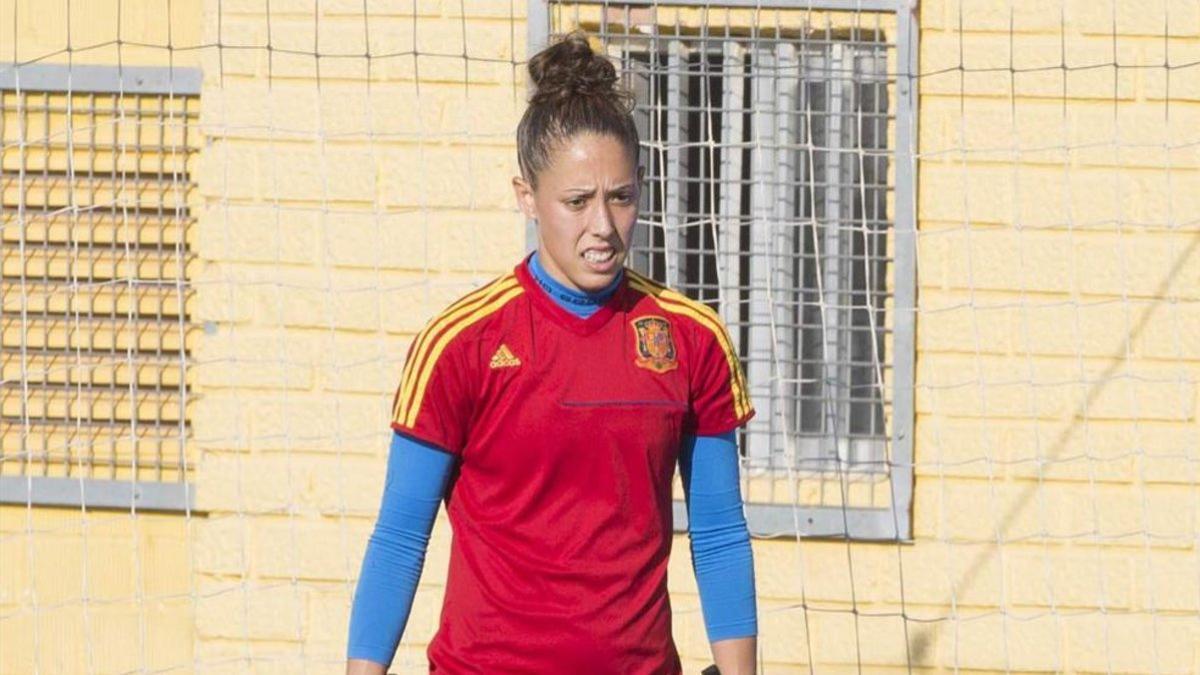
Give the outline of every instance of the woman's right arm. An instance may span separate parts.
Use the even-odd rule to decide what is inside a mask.
[[[454,455],[396,431],[392,440],[380,511],[364,557],[351,613],[347,654],[347,675],[383,675],[391,662],[407,621],[422,569],[431,530],[455,462]]]

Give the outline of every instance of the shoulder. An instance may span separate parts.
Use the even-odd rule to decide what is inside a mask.
[[[433,369],[445,356],[458,350],[461,345],[470,341],[470,336],[485,328],[492,321],[514,300],[524,294],[524,289],[511,271],[493,279],[482,286],[461,296],[431,318],[417,335],[411,346],[405,369],[406,378],[414,368],[418,372]]]
[[[495,278],[482,286],[460,297],[430,319],[411,344],[393,403],[393,419],[402,421],[411,426],[433,380],[440,378],[445,386],[447,377],[455,381],[468,380],[471,361],[469,351],[464,352],[462,345],[469,342],[472,335],[487,326],[503,309],[524,292],[512,272]]]
[[[736,419],[744,421],[754,414],[737,352],[721,318],[712,308],[677,291],[628,269],[630,287],[644,296],[639,302],[652,302],[656,306],[649,311],[659,311],[677,328],[690,347],[691,366],[696,387],[729,395]]]
[[[461,296],[430,319],[417,337],[417,342],[433,340],[435,344],[439,342],[449,344],[463,334],[477,330],[484,326],[511,302],[523,294],[524,289],[512,272],[494,278],[482,286]]]
[[[706,304],[692,299],[680,292],[627,268],[629,287],[643,296],[660,311],[668,315],[674,325],[678,326],[694,340],[700,343],[715,341],[721,347],[732,351],[732,346],[723,322],[717,313]]]

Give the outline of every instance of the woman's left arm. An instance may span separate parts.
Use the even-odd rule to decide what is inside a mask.
[[[727,639],[711,643],[711,647],[715,663],[721,675],[754,675],[756,663],[756,637],[751,637]]]
[[[706,629],[716,663],[723,675],[754,675],[757,625],[753,558],[748,529],[743,512],[738,477],[738,458],[735,430],[716,436],[685,437],[679,459],[687,508],[692,557]]]

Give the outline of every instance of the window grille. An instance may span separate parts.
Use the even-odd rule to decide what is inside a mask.
[[[796,440],[796,469],[829,471],[838,459],[857,470],[876,470],[883,465],[883,392],[876,368],[888,368],[884,353],[887,253],[886,244],[886,105],[880,90],[885,77],[883,47],[867,42],[852,45],[823,40],[798,46],[790,40],[684,39],[661,40],[657,49],[628,49],[627,72],[637,91],[639,130],[647,145],[647,186],[632,266],[711,305],[723,318],[741,352],[758,417],[749,424],[743,446],[754,467],[779,467],[789,438]]]
[[[723,318],[741,357],[757,416],[742,431],[743,466],[751,477],[784,478],[783,495],[769,493],[763,501],[805,508],[802,533],[890,538],[907,536],[907,515],[895,512],[911,493],[912,237],[897,237],[897,230],[910,231],[913,187],[906,144],[914,122],[909,83],[896,74],[916,72],[911,51],[912,17],[892,3],[745,3],[657,2],[597,3],[530,0],[531,53],[562,33],[581,28],[619,65],[623,80],[634,93],[646,177],[629,266],[710,305]],[[831,483],[836,496],[802,505],[797,482]],[[772,511],[775,524],[759,530],[796,531],[787,509]],[[849,480],[868,484],[862,504],[854,504],[844,485]]]
[[[3,374],[3,429],[0,433],[0,501],[173,510],[189,505],[186,407],[188,338],[193,329],[188,320],[191,211],[191,161],[198,147],[198,70],[36,65],[0,67],[0,133],[2,137],[3,339],[0,349]]]

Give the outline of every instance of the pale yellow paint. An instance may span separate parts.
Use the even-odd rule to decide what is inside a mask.
[[[134,381],[141,387],[178,386],[184,376],[177,364],[117,364],[83,355],[41,355],[40,347],[177,348],[181,335],[161,335],[118,321],[92,333],[74,327],[63,316],[111,315],[178,316],[183,295],[123,285],[83,285],[66,295],[62,285],[41,283],[42,276],[115,274],[151,279],[164,276],[153,260],[110,254],[70,254],[71,247],[180,242],[185,223],[176,220],[164,231],[151,219],[97,215],[84,228],[71,226],[80,216],[66,211],[18,215],[15,208],[3,214],[3,414],[1,475],[79,476],[61,460],[69,448],[90,450],[118,461],[109,476],[131,479],[135,437],[141,458],[138,479],[178,481],[178,472],[146,470],[147,456],[178,457],[180,448],[177,437],[148,438],[146,426],[116,438],[107,431],[65,421],[79,413],[128,419],[134,408],[120,392]],[[113,673],[193,669],[196,609],[193,528],[200,516],[104,511],[0,505],[0,673]],[[172,173],[193,168],[182,163],[183,153],[137,152],[138,145],[197,150],[198,132],[185,139],[180,132],[185,103],[182,97],[162,103],[166,124],[136,124],[139,97],[27,94],[23,104],[15,92],[5,91],[0,199],[9,208],[23,200],[32,209],[45,200],[86,205],[111,199],[129,206],[161,203],[155,190],[137,191],[110,181],[71,187],[60,176],[70,171],[83,179],[91,169]],[[145,1],[116,0],[56,2],[0,0],[0,62],[198,66],[199,0]],[[141,397],[136,407],[141,418],[179,419],[178,400]],[[57,393],[19,404],[21,380],[60,387]],[[72,387],[81,383],[114,389],[85,403],[72,396]],[[7,421],[25,415],[36,420],[43,416],[63,422],[26,427]],[[164,202],[187,204],[187,194],[172,194]],[[27,469],[18,459],[22,451],[31,453]],[[43,241],[62,247],[47,254]]]
[[[0,0],[0,32],[4,37],[4,46],[0,50],[0,61],[9,62],[68,63],[106,65],[121,63],[140,66],[162,66],[172,62],[177,66],[197,66],[202,24],[200,20],[203,0],[64,0],[60,2],[45,2],[41,0]]]
[[[150,671],[182,666],[189,670],[193,658],[195,603],[192,557],[197,552],[190,535],[197,521],[176,515],[118,512],[87,512],[65,508],[32,508],[16,505],[0,505],[0,654],[0,673],[109,673]]]
[[[966,3],[921,1],[922,37],[914,529],[911,546],[782,540],[755,541],[762,655],[766,673],[908,672],[1104,671],[1181,673],[1200,671],[1200,557],[1197,553],[1200,421],[1200,270],[1200,248],[1194,225],[1200,197],[1195,131],[1200,108],[1200,70],[1171,69],[1168,114],[1164,43],[1173,65],[1194,62],[1200,53],[1196,3],[1173,1],[1139,10],[1118,6],[1114,57],[1112,5],[1079,0]],[[328,2],[319,19],[322,53],[373,53],[369,74],[362,58],[322,59],[318,90],[311,2],[271,0],[272,55],[262,48],[175,52],[205,68],[195,252],[193,319],[214,328],[193,338],[197,398],[191,403],[198,498],[205,517],[104,515],[15,507],[4,508],[2,672],[26,672],[36,655],[46,672],[77,672],[87,646],[141,664],[139,632],[114,617],[114,633],[73,640],[61,667],[44,637],[81,620],[82,563],[73,558],[44,584],[24,578],[29,547],[80,548],[84,522],[173,528],[172,557],[141,556],[143,568],[188,584],[163,625],[182,626],[161,641],[161,664],[187,672],[338,672],[344,655],[350,600],[382,487],[389,409],[409,342],[429,317],[471,288],[512,268],[523,249],[523,227],[506,181],[516,170],[513,133],[524,103],[525,4],[483,2],[370,3],[369,46],[357,2]],[[393,671],[422,673],[445,582],[450,530],[444,518],[436,524],[422,583]],[[676,537],[670,569],[674,630],[689,673],[710,662],[685,537]],[[266,45],[267,23],[258,0],[224,0],[221,39],[228,44]],[[753,498],[840,504],[840,491],[775,476],[747,484]],[[123,530],[119,553],[96,565],[88,585],[128,597],[132,534]],[[64,44],[62,18],[49,13],[34,27],[23,15],[22,59],[51,54]],[[202,20],[180,28],[177,44],[216,44],[216,0],[205,0]],[[887,499],[886,483],[853,486],[851,504]],[[812,13],[809,25],[850,27],[853,15]],[[11,0],[0,1],[0,35],[11,35]],[[781,28],[799,31],[806,12],[780,13]],[[103,37],[101,12],[79,36]],[[115,604],[137,616],[159,605]],[[1084,67],[1115,60],[1144,68]],[[729,22],[743,26],[754,14],[734,11]],[[1059,41],[1065,39],[1068,71],[1059,68]],[[36,653],[28,635],[45,623]]]

